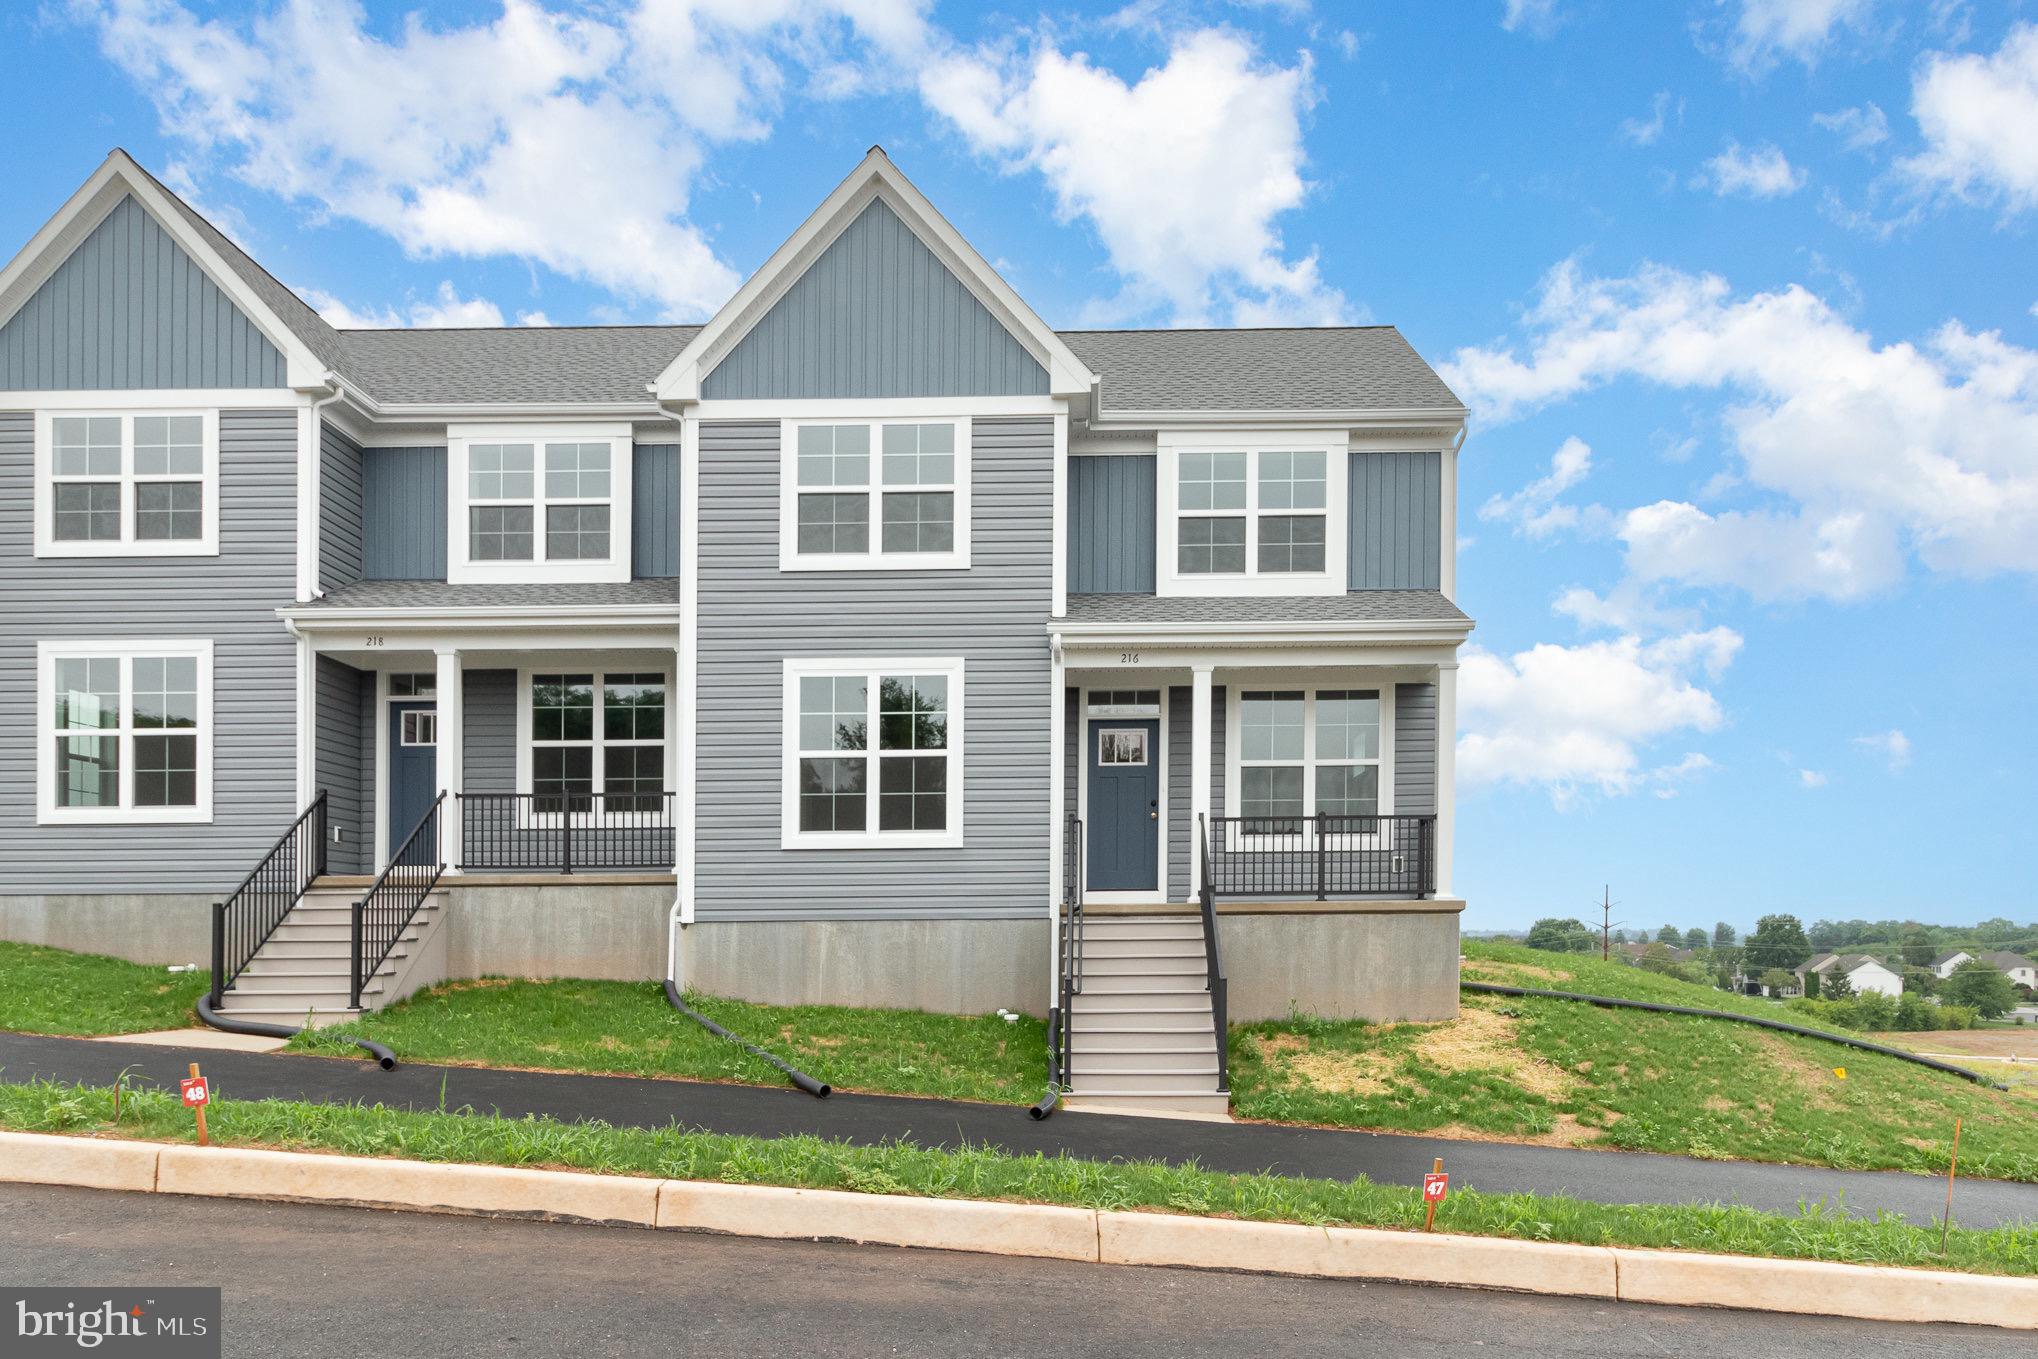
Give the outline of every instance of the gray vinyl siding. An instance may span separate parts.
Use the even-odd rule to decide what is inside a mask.
[[[1348,589],[1439,589],[1443,544],[1441,540],[1441,454],[1431,452],[1351,453],[1350,457]]]
[[[1394,702],[1394,809],[1397,814],[1434,814],[1437,810],[1438,709],[1435,683],[1403,684],[1396,686]]]
[[[284,356],[133,198],[125,196],[0,330],[0,390],[85,390],[279,388],[287,385]]]
[[[1056,756],[1049,746],[1051,675],[1044,627],[1051,603],[1052,422],[1045,417],[973,421],[973,567],[967,571],[780,572],[778,562],[778,422],[705,424],[701,445],[697,794],[697,899],[700,919],[998,918],[1040,915],[1047,901],[1049,784]],[[868,657],[917,655],[965,657],[965,843],[961,848],[781,849],[783,660],[803,656]]]
[[[1156,557],[1156,458],[1151,455],[1072,456],[1069,461],[1068,591],[1081,594],[1104,593],[1147,594],[1155,593]]]
[[[887,397],[1046,394],[1047,372],[882,200],[872,202],[706,377],[702,393],[709,398]]]
[[[1193,689],[1179,686],[1166,691],[1168,722],[1168,746],[1166,754],[1167,797],[1170,809],[1167,846],[1167,893],[1169,901],[1180,902],[1189,900],[1192,860],[1196,848],[1192,792]]]
[[[463,687],[463,792],[519,792],[516,775],[516,672],[512,670],[467,670]]]
[[[634,450],[632,494],[632,573],[634,578],[677,578],[680,574],[679,522],[681,483],[678,445],[637,445]]]
[[[220,555],[216,557],[35,559],[32,554],[31,416],[0,412],[0,704],[0,893],[203,892],[231,889],[301,810],[295,804],[295,646],[273,610],[292,602],[295,580],[296,411],[227,409],[220,416]],[[210,638],[214,643],[212,748],[214,812],[211,824],[36,826],[36,642],[115,639]]]
[[[334,873],[360,873],[373,870],[373,808],[372,781],[364,783],[363,768],[372,768],[372,740],[372,729],[364,725],[363,687],[373,698],[373,676],[324,655],[317,657],[315,729],[315,764],[317,785],[326,792],[328,827],[342,832],[338,843],[328,835],[328,867]]]
[[[362,578],[372,580],[445,580],[447,569],[447,455],[445,447],[372,448],[363,453],[363,545]]]
[[[363,450],[346,433],[321,419],[320,444],[319,554],[321,590],[330,590],[362,580],[363,554]]]

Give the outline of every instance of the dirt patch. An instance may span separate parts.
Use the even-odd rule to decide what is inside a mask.
[[[1324,1052],[1295,1052],[1284,1065],[1286,1070],[1321,1091],[1358,1097],[1367,1097],[1385,1093],[1391,1086],[1386,1077],[1391,1073],[1391,1065],[1376,1053]]]
[[[1530,1093],[1555,1102],[1567,1097],[1573,1085],[1571,1074],[1555,1064],[1528,1055],[1520,1048],[1515,1020],[1496,1011],[1468,1006],[1454,1022],[1437,1026],[1415,1041],[1412,1050],[1416,1057],[1433,1066],[1454,1072],[1490,1070]]]
[[[1889,1033],[1874,1035],[1878,1040],[1916,1052],[1947,1053],[1983,1056],[2012,1057],[2038,1065],[2038,1028],[2026,1026],[2015,1029]]]
[[[1307,1051],[1311,1045],[1304,1035],[1286,1032],[1253,1035],[1262,1058],[1268,1058]]]
[[[518,984],[518,979],[497,977],[472,979],[442,983],[433,989],[438,993],[447,994],[469,991],[503,989]]]
[[[1733,1102],[1716,1095],[1707,1098],[1703,1103],[1703,1108],[1708,1112],[1716,1114],[1722,1114],[1734,1112],[1740,1107]]]
[[[1602,1130],[1585,1125],[1572,1115],[1559,1113],[1550,1132],[1538,1134],[1500,1133],[1453,1124],[1423,1131],[1422,1136],[1442,1139],[1572,1148],[1592,1145],[1599,1140]]]
[[[1783,1073],[1797,1081],[1806,1095],[1816,1107],[1829,1109],[1841,1107],[1830,1087],[1837,1081],[1830,1067],[1819,1065],[1792,1049],[1786,1041],[1772,1034],[1758,1034],[1755,1039]]]
[[[1463,959],[1461,963],[1461,974],[1472,979],[1515,985],[1525,979],[1547,982],[1564,982],[1572,979],[1572,975],[1535,965],[1508,963],[1479,959]]]

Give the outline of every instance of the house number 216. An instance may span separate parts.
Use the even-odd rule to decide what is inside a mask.
[[[1120,664],[1136,664],[1140,663],[1141,655],[1138,651],[1126,651],[1121,653]]]

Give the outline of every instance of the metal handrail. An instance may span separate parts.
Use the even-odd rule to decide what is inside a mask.
[[[1062,1013],[1058,1036],[1060,1077],[1064,1086],[1068,1086],[1073,1046],[1073,999],[1080,994],[1084,956],[1083,859],[1083,821],[1071,815],[1065,825],[1062,941],[1064,954],[1061,971]]]
[[[1214,870],[1206,879],[1220,897],[1307,897],[1432,896],[1435,889],[1436,815],[1430,814],[1213,815],[1205,842],[1205,858],[1214,857]]]
[[[1206,947],[1206,984],[1210,997],[1213,1022],[1218,1092],[1229,1093],[1228,1057],[1228,983],[1222,964],[1215,907],[1216,894],[1212,876],[1207,821],[1199,813],[1199,840],[1202,873],[1199,897]]]
[[[226,991],[327,866],[327,793],[322,789],[226,900],[213,903],[209,1005],[217,1010]]]
[[[380,967],[415,916],[444,871],[438,820],[447,794],[441,791],[361,899],[353,902],[350,941],[350,1008],[359,1010],[361,995],[368,981]],[[431,851],[423,856],[417,851],[427,848]]]
[[[670,869],[675,865],[675,793],[665,791],[624,794],[455,793],[459,827],[459,866],[463,871],[484,870],[573,873],[579,871]]]

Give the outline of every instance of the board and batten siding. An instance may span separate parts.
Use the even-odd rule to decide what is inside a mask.
[[[1080,455],[1069,458],[1068,590],[1072,593],[1154,594],[1156,586],[1156,457],[1147,455]]]
[[[279,388],[287,386],[284,356],[131,195],[123,198],[0,329],[0,389],[30,391]]]
[[[1348,587],[1352,591],[1383,589],[1440,589],[1442,556],[1441,499],[1442,455],[1434,452],[1350,453]]]
[[[1394,812],[1407,815],[1436,813],[1437,809],[1438,718],[1437,687],[1434,683],[1400,683],[1394,689]]]
[[[371,580],[445,580],[447,572],[447,450],[443,447],[395,447],[366,449],[363,454],[362,576]]]
[[[373,777],[364,782],[363,769],[372,767],[372,729],[365,725],[366,709],[372,705],[374,677],[325,655],[317,656],[315,722],[315,767],[318,786],[327,794],[328,869],[335,873],[361,873],[373,871]],[[330,831],[339,830],[340,838],[334,842]],[[364,686],[370,698],[366,704],[363,699]]]
[[[703,395],[709,399],[1046,395],[1048,374],[1026,349],[880,198],[867,206],[704,378]]]
[[[295,644],[274,612],[295,596],[296,410],[225,410],[220,414],[220,556],[35,559],[32,548],[32,415],[0,412],[0,893],[129,893],[226,891],[239,882],[295,817]],[[214,808],[211,824],[36,825],[37,647],[38,641],[211,638],[214,644],[212,749]]]
[[[361,446],[327,420],[320,420],[319,585],[322,590],[331,590],[361,581],[363,565],[363,451]]]
[[[631,552],[633,579],[677,578],[680,574],[679,520],[681,489],[678,446],[669,444],[639,444],[633,448]]]
[[[967,571],[780,572],[778,555],[779,429],[777,422],[704,422],[701,435],[696,852],[697,906],[700,920],[778,920],[1039,917],[1047,902],[1049,782],[1057,759],[1050,746],[1052,682],[1045,626],[1051,604],[1053,421],[1043,416],[972,421],[973,566]],[[965,658],[963,847],[781,850],[783,660],[800,657],[917,656]]]

